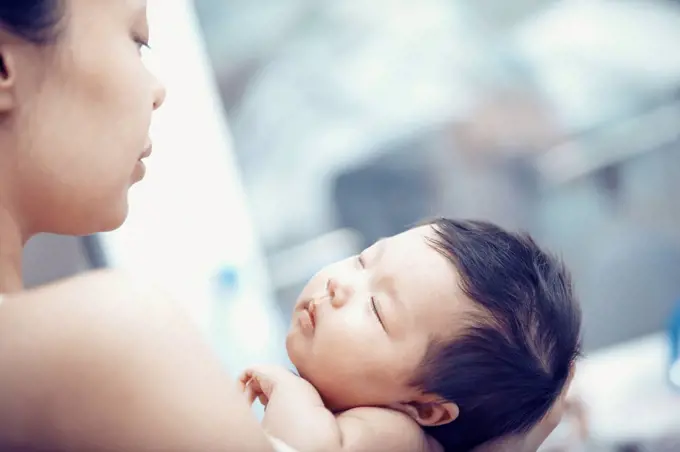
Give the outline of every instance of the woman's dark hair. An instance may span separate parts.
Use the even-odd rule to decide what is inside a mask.
[[[581,312],[573,290],[569,273],[560,260],[542,250],[529,236],[509,232],[486,222],[440,219],[431,223],[436,234],[430,244],[451,261],[459,273],[463,291],[481,310],[480,322],[455,339],[433,341],[415,383],[427,392],[437,394],[459,405],[460,417],[449,424],[424,429],[449,451],[467,451],[490,440],[528,431],[544,417],[563,391],[580,350]]]
[[[53,41],[58,33],[58,26],[64,14],[63,0],[0,0],[0,26],[17,36],[36,44],[44,44]]]

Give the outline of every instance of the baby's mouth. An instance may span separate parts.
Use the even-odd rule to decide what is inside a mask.
[[[313,328],[316,326],[316,304],[314,300],[310,300],[305,308],[309,315],[310,320]]]

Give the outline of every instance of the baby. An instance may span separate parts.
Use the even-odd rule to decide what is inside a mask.
[[[529,237],[508,232],[489,223],[441,219],[378,242],[360,254],[325,268],[310,281],[297,302],[286,346],[299,376],[283,368],[262,366],[247,370],[239,380],[251,404],[257,397],[266,407],[262,426],[281,447],[301,452],[374,451],[411,452],[468,451],[492,439],[528,431],[542,419],[564,390],[579,352],[581,316],[567,272],[561,262],[540,249]]]

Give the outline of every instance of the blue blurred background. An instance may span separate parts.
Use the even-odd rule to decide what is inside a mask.
[[[577,1],[515,0],[511,1],[393,0],[197,0],[196,7],[232,133],[253,220],[267,257],[269,273],[282,311],[287,312],[305,281],[323,265],[355,252],[380,237],[395,233],[429,215],[486,218],[508,227],[528,230],[546,245],[562,253],[573,270],[584,308],[586,351],[661,329],[680,291],[680,41],[680,5],[670,1]]]

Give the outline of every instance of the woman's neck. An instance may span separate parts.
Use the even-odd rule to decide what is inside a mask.
[[[25,240],[16,221],[9,211],[0,204],[0,293],[9,293],[21,291],[23,287],[22,272],[22,259],[23,247]]]

